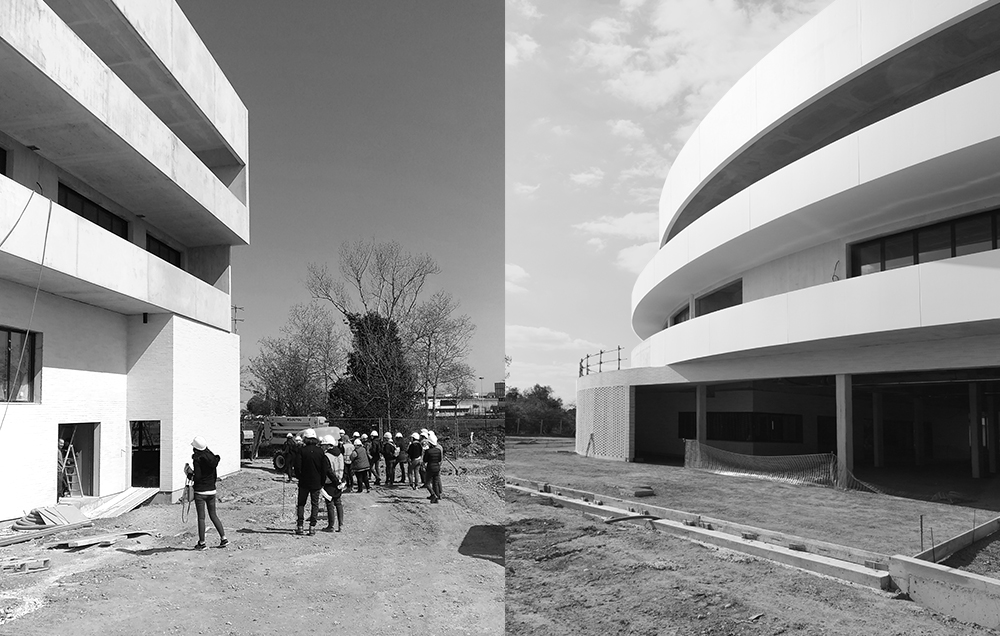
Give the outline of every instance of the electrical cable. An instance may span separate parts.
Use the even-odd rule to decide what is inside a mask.
[[[51,223],[52,203],[50,199],[43,241],[38,277],[34,294],[31,310],[26,328],[25,335],[11,387],[16,386],[29,339],[31,325],[35,311],[41,282],[47,248],[47,240]],[[26,210],[33,196],[33,190],[20,215],[12,228],[0,243],[0,248],[10,236]],[[0,418],[0,431],[4,425],[11,401],[10,396],[7,396],[3,414]],[[42,189],[41,185],[36,182],[39,188]]]

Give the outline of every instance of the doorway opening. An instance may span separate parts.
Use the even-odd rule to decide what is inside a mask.
[[[59,423],[58,428],[58,438],[64,442],[62,452],[64,465],[71,466],[67,470],[67,480],[76,481],[67,485],[71,494],[90,496],[95,495],[95,482],[97,435],[98,423]]]
[[[131,487],[158,488],[160,484],[160,421],[143,421],[130,421],[132,453],[132,464]]]

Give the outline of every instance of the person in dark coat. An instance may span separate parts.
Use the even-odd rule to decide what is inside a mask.
[[[382,454],[382,444],[378,436],[378,432],[373,430],[369,438],[369,443],[366,448],[368,452],[374,484],[377,486],[381,484],[380,473],[380,458]]]
[[[355,479],[357,483],[357,488],[356,492],[360,493],[363,485],[366,492],[370,492],[369,479],[370,463],[367,450],[363,444],[358,444],[355,447],[351,457],[351,467],[354,472]]]
[[[394,465],[397,448],[393,442],[391,432],[386,431],[384,435],[384,440],[380,442],[380,449],[382,453],[385,464],[386,481],[385,482],[387,486],[393,486],[395,481],[394,476]]]
[[[393,469],[394,474],[397,465],[400,471],[399,483],[405,486],[407,482],[407,468],[408,460],[406,443],[401,432],[396,432],[394,439],[394,443],[396,447],[396,454],[393,460]]]
[[[428,441],[423,454],[423,462],[425,466],[427,487],[431,494],[429,498],[432,503],[438,503],[442,494],[442,490],[440,476],[441,463],[443,462],[443,452],[440,446],[436,444],[437,440],[433,432],[430,432]]]
[[[322,450],[318,444],[317,435],[313,429],[307,429],[303,434],[304,444],[299,451],[296,472],[298,476],[298,492],[296,514],[296,528],[295,532],[298,536],[303,534],[305,501],[310,500],[311,508],[308,535],[315,535],[315,527],[317,522],[320,494],[325,478],[327,461]]]
[[[418,473],[423,471],[422,462],[423,448],[420,441],[420,437],[418,433],[411,434],[411,440],[407,450],[407,457],[409,461],[409,482],[411,489],[416,490],[418,486]]]
[[[199,540],[195,547],[196,551],[206,549],[205,535],[206,531],[206,511],[220,537],[220,548],[226,547],[228,543],[223,526],[216,512],[216,494],[217,468],[221,457],[215,454],[208,448],[206,440],[200,436],[196,436],[192,442],[193,452],[191,465],[185,465],[185,472],[188,478],[193,481],[194,499],[197,511]]]
[[[293,480],[294,474],[294,456],[298,450],[292,433],[286,433],[286,439],[282,447],[282,454],[285,460],[284,467],[284,471],[286,475],[286,481],[289,482]]]

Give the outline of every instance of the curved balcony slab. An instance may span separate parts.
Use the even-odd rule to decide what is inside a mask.
[[[1000,189],[1000,122],[992,107],[1000,97],[1000,72],[963,86],[868,127],[803,158],[747,188],[698,219],[659,250],[637,279],[632,295],[632,322],[634,331],[643,339],[662,329],[667,316],[694,294],[757,266],[822,243],[877,229],[884,230],[927,222],[936,215],[956,213],[995,203]],[[829,263],[831,273],[836,263]]]
[[[994,1],[959,0],[944,3],[933,0],[886,0],[878,2],[838,0],[772,50],[726,94],[698,126],[677,157],[666,180],[660,203],[661,245],[675,238],[682,230],[721,203],[770,174],[842,138],[894,114],[1000,69],[1000,6]]]

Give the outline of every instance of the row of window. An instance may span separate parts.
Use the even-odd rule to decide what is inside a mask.
[[[860,276],[907,266],[997,249],[1000,245],[1000,208],[904,231],[855,244],[850,249],[851,277]],[[742,304],[742,279],[695,300],[696,315],[700,316],[729,307]],[[690,308],[686,305],[668,319],[668,326],[672,326],[690,319]]]
[[[792,443],[803,443],[803,417],[799,414],[780,414],[753,412],[707,412],[707,439],[714,441]],[[679,412],[678,417],[678,437],[682,439],[696,439],[696,414],[692,412]]]
[[[998,225],[1000,210],[992,210],[901,232],[856,244],[851,247],[851,275],[857,276],[895,269],[901,267],[996,249],[998,245]]]
[[[0,387],[0,402],[34,402],[34,389],[36,362],[36,334],[23,331],[0,327]]]

